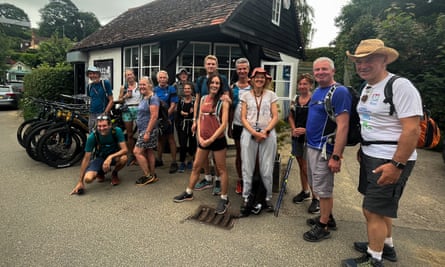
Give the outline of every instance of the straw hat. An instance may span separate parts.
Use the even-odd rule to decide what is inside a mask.
[[[369,39],[365,40],[362,40],[356,49],[354,54],[352,54],[348,51],[346,51],[346,55],[353,61],[374,54],[379,54],[387,56],[387,63],[389,64],[393,62],[398,58],[399,54],[395,49],[385,46],[383,41],[379,39]]]

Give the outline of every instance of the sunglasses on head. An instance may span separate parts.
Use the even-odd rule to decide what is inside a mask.
[[[109,121],[112,119],[107,115],[101,115],[97,117],[97,120],[105,120]]]

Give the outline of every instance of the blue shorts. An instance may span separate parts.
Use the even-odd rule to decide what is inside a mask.
[[[98,157],[89,162],[89,164],[86,170],[86,172],[93,171],[98,173],[99,174],[104,174],[104,172],[102,169],[103,164],[105,160],[105,159]],[[112,166],[116,165],[116,161],[115,158],[113,158],[111,164]]]
[[[128,111],[122,113],[122,118],[124,122],[128,122],[135,121],[137,117],[137,112],[138,106],[129,106],[128,109]]]

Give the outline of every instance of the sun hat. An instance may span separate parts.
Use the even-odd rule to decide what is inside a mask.
[[[185,73],[189,76],[190,76],[190,74],[185,68],[181,68],[181,70],[180,68],[176,75],[176,76],[179,80],[179,75],[184,72]]]
[[[348,51],[346,51],[346,55],[353,61],[374,54],[379,54],[387,56],[387,64],[394,62],[398,58],[399,54],[395,49],[385,46],[383,41],[379,39],[365,39],[367,40],[362,40],[356,49],[354,54],[352,54]]]
[[[100,75],[100,72],[98,68],[94,66],[89,66],[87,71],[86,74],[87,75],[91,72],[99,73]]]
[[[260,73],[265,75],[266,79],[267,79],[271,80],[272,78],[264,68],[258,67],[254,69],[250,77],[251,78],[255,77],[256,74]]]

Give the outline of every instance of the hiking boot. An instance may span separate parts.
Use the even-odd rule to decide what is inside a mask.
[[[215,180],[215,187],[214,185],[212,194],[215,195],[219,195],[221,192],[221,183],[218,179],[216,182]]]
[[[318,199],[313,198],[311,203],[308,209],[308,213],[317,214],[321,213],[320,212],[320,204]]]
[[[192,170],[193,166],[193,162],[189,161],[186,166],[187,170]]]
[[[118,174],[114,172],[112,174],[111,185],[116,186],[120,184],[120,179],[118,178]]]
[[[179,195],[174,197],[173,201],[177,203],[180,203],[185,201],[189,201],[193,200],[193,193],[189,194],[185,191]]]
[[[298,204],[302,203],[303,201],[308,200],[311,198],[309,192],[301,191],[300,193],[296,195],[293,199],[293,203]]]
[[[127,164],[125,165],[130,166],[131,166],[135,164],[136,163],[136,159],[134,155],[131,155],[128,157]]]
[[[186,166],[184,162],[181,162],[178,169],[178,173],[184,173],[184,172],[186,168]]]
[[[332,217],[330,217],[327,223],[327,226],[329,230],[337,230],[336,222],[334,218]],[[316,216],[318,217],[310,218],[306,220],[307,224],[308,225],[312,227],[320,221],[320,216]]]
[[[99,172],[96,176],[96,178],[99,183],[103,183],[105,181],[105,177],[104,174],[99,174]]]
[[[194,190],[200,191],[208,188],[212,188],[213,186],[213,185],[212,181],[207,181],[205,178],[203,179],[197,184],[195,186]]]
[[[220,215],[225,213],[228,209],[230,205],[229,199],[226,200],[221,198],[220,199],[218,203],[216,208],[215,213],[220,214]]]
[[[266,200],[266,204],[264,208],[265,211],[268,212],[274,212],[274,207],[271,200]]]
[[[155,160],[155,167],[162,167],[164,165],[162,160],[156,159]]]
[[[382,257],[383,258],[390,261],[395,262],[397,261],[397,257],[396,252],[394,247],[390,247],[389,245],[385,244],[384,245]],[[366,242],[354,242],[354,249],[358,251],[363,253],[367,253],[368,245],[370,243]]]
[[[331,237],[331,235],[329,231],[324,229],[324,228],[317,223],[312,228],[312,229],[304,233],[303,236],[304,240],[311,242],[318,242]]]
[[[142,176],[137,180],[136,179],[136,184],[141,186],[156,182],[157,181],[160,179],[158,178],[155,173],[154,175]]]
[[[250,206],[249,208],[248,201],[244,201],[240,208],[240,217],[246,217],[250,215],[252,209],[251,208]]]
[[[342,261],[342,266],[347,267],[361,267],[359,266],[368,267],[383,267],[384,265],[382,260],[380,260],[380,261],[376,259],[371,257],[371,255],[370,255],[366,253],[366,254],[358,258],[353,259],[355,258],[347,259]]]
[[[169,172],[170,174],[175,173],[178,171],[178,164],[176,162],[172,162],[170,166]]]
[[[240,179],[237,180],[236,191],[235,189],[236,194],[242,194],[243,188],[243,181]]]

